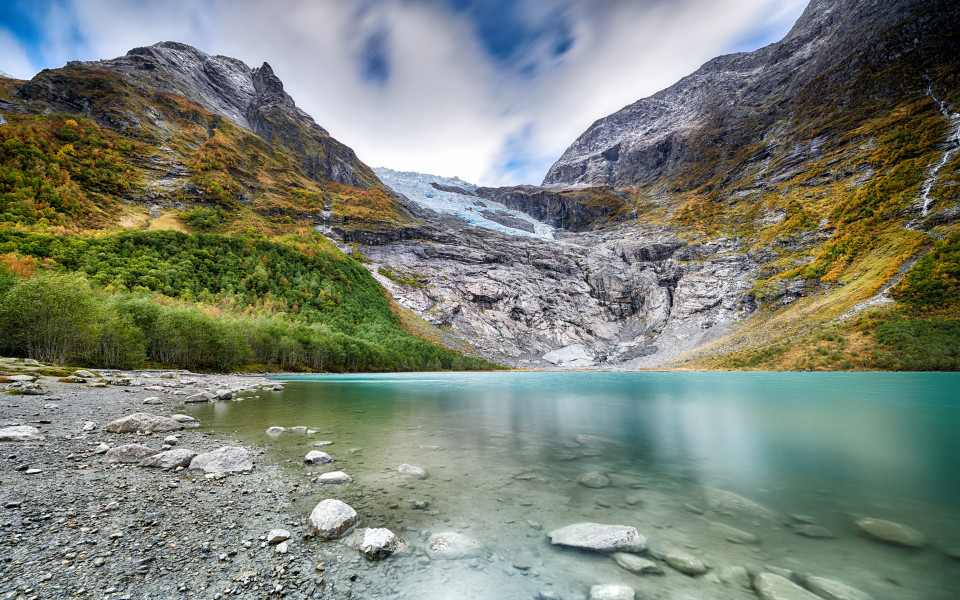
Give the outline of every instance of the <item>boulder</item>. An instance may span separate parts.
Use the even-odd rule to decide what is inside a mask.
[[[925,534],[904,525],[879,519],[865,518],[856,521],[856,528],[858,532],[871,539],[891,544],[912,548],[922,548],[927,541]]]
[[[184,402],[189,403],[200,403],[213,401],[217,397],[213,394],[209,392],[203,391],[198,393],[191,395],[185,398]]]
[[[373,561],[383,559],[404,548],[407,544],[390,530],[383,528],[360,528],[344,539],[343,543],[355,549],[369,560]]]
[[[334,499],[325,499],[315,506],[308,519],[311,530],[322,540],[331,540],[339,538],[358,522],[358,516],[356,511],[344,502]]]
[[[112,448],[105,452],[101,461],[104,463],[138,463],[142,460],[158,453],[158,451],[139,444],[128,444],[118,447]]]
[[[283,385],[280,384],[276,384],[270,388],[270,391],[278,392],[280,391],[284,391],[285,389]]]
[[[584,474],[580,477],[578,481],[580,484],[590,488],[598,489],[608,487],[611,482],[609,478],[601,472],[596,471],[592,471]]]
[[[98,375],[88,370],[81,369],[76,371],[75,370],[75,375],[81,377],[89,379],[100,377]]]
[[[715,488],[706,488],[706,500],[710,509],[718,513],[754,519],[771,519],[775,517],[773,512],[757,503],[732,492]]]
[[[14,375],[6,376],[6,380],[7,379],[11,381],[20,383],[25,382],[34,382],[37,380],[37,376],[31,375],[24,375]]]
[[[726,584],[738,586],[748,590],[752,590],[752,584],[749,572],[745,567],[739,566],[724,566],[716,570],[717,575],[721,582]]]
[[[397,470],[402,474],[411,477],[418,479],[426,479],[428,475],[427,471],[422,468],[404,463],[399,466]]]
[[[112,433],[161,432],[181,430],[185,427],[181,422],[170,418],[144,413],[136,413],[113,421],[106,425],[105,430]]]
[[[840,582],[820,577],[812,576],[807,576],[802,579],[803,585],[809,590],[826,600],[873,600],[869,594]]]
[[[344,484],[352,482],[352,479],[349,475],[342,471],[336,471],[332,472],[324,473],[317,478],[317,483],[324,484]]]
[[[779,575],[771,573],[760,573],[754,580],[754,588],[758,596],[763,600],[824,600],[793,583],[789,580]]]
[[[759,540],[752,534],[722,523],[716,522],[711,522],[710,527],[712,531],[726,540],[732,543],[741,544],[755,544]]]
[[[214,474],[251,471],[253,466],[250,454],[246,449],[240,447],[226,446],[213,451],[197,455],[189,464],[189,469],[199,469],[205,472]]]
[[[20,426],[13,426],[0,429],[0,442],[14,442],[31,440],[40,438],[40,430],[31,426],[22,425]]]
[[[272,545],[281,543],[291,538],[291,534],[289,531],[282,529],[274,529],[267,533],[266,539],[267,543]]]
[[[157,405],[162,404],[161,398],[153,396],[145,399],[144,398],[143,404],[148,405]]]
[[[708,568],[704,562],[696,557],[685,553],[675,552],[666,553],[665,560],[673,569],[685,574],[693,576],[700,575],[707,572]]]
[[[16,382],[8,385],[7,389],[13,392],[23,395],[42,395],[44,392],[42,388],[38,383],[25,381],[21,382]]]
[[[165,445],[166,444],[173,446],[177,445],[179,441],[179,437],[172,435],[169,436],[166,436],[163,441]]]
[[[647,547],[646,539],[632,526],[602,524],[587,522],[573,524],[547,533],[553,544],[600,552],[632,552],[637,553],[645,551]]]
[[[427,555],[434,559],[460,559],[476,557],[486,554],[487,549],[481,542],[467,535],[456,532],[443,532],[429,536],[427,548]]]
[[[312,450],[307,453],[304,459],[304,462],[310,464],[327,464],[333,462],[333,458],[328,454],[324,452],[316,450]]]
[[[143,459],[137,465],[141,467],[158,468],[167,470],[179,467],[187,467],[198,454],[197,452],[187,449],[181,448],[163,451]]]
[[[186,425],[199,425],[200,421],[190,416],[181,414],[175,414],[170,417],[173,420]]]
[[[591,587],[589,595],[589,600],[635,600],[635,590],[631,587],[621,585],[609,584],[603,584],[601,585],[595,585]]]
[[[233,390],[223,389],[219,389],[215,391],[215,396],[217,400],[230,400],[233,398],[234,394]]]
[[[643,574],[663,574],[663,570],[659,564],[655,561],[632,554],[623,552],[617,552],[612,555],[618,566],[634,573]]]

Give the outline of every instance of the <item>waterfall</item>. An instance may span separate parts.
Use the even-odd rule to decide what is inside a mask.
[[[949,160],[951,156],[960,146],[960,114],[950,113],[945,101],[938,100],[933,92],[931,80],[926,93],[933,99],[942,115],[947,119],[951,128],[947,138],[948,148],[939,161],[930,169],[929,174],[921,189],[922,211],[922,216],[927,216],[931,201],[929,195],[938,178],[938,172]]]

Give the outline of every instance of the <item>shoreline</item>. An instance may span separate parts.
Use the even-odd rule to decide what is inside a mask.
[[[38,376],[41,395],[0,395],[0,428],[21,425],[37,428],[41,437],[0,444],[0,599],[108,598],[117,600],[152,597],[215,598],[261,598],[274,594],[288,598],[347,598],[364,566],[359,554],[338,543],[331,544],[313,539],[296,498],[302,494],[284,475],[281,467],[264,459],[264,449],[246,446],[229,436],[198,427],[163,433],[109,433],[103,428],[111,421],[137,412],[165,416],[187,412],[184,399],[197,390],[271,388],[277,381],[248,375],[225,376],[181,373],[164,377],[121,372],[130,382],[91,388],[91,383],[64,383],[54,377]],[[104,464],[95,448],[104,443],[112,447],[135,443],[158,450],[171,433],[179,439],[174,447],[203,453],[225,446],[243,446],[255,464],[251,472],[209,476],[198,470],[164,470],[128,464]],[[285,529],[293,534],[283,554],[264,540],[271,529]],[[160,397],[160,404],[143,404],[148,397]]]

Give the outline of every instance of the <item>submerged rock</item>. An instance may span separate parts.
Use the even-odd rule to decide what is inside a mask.
[[[712,531],[726,540],[732,543],[741,544],[754,544],[758,542],[757,537],[752,534],[722,523],[716,522],[711,522],[710,527]]]
[[[184,429],[184,424],[171,418],[144,413],[136,413],[115,420],[106,425],[105,430],[112,433],[161,432],[174,431]]]
[[[797,534],[806,537],[816,539],[831,539],[836,538],[836,535],[831,531],[821,526],[814,524],[808,524],[804,524],[794,525],[792,529]]]
[[[426,479],[428,475],[427,471],[422,468],[404,463],[399,466],[397,470],[402,474],[408,476],[418,479]]]
[[[696,557],[685,553],[672,552],[666,554],[665,559],[668,565],[678,571],[687,575],[696,576],[707,572],[708,568],[703,561]]]
[[[311,530],[322,540],[331,540],[339,538],[358,522],[358,514],[354,509],[342,501],[334,499],[325,499],[315,506],[308,519]]]
[[[227,446],[196,456],[189,464],[189,469],[199,469],[209,474],[216,474],[251,471],[253,466],[250,454],[246,449],[239,447]]]
[[[581,485],[592,488],[597,489],[608,487],[610,484],[610,479],[602,473],[597,471],[594,471],[583,474],[578,481]]]
[[[407,544],[390,530],[383,528],[361,528],[344,539],[343,543],[355,549],[371,561],[383,559],[404,548]]]
[[[278,435],[284,432],[286,429],[285,427],[277,426],[272,426],[266,430],[266,435]]]
[[[631,587],[620,585],[606,584],[592,586],[590,590],[589,600],[635,600],[635,590]]]
[[[623,552],[618,552],[611,555],[619,566],[634,573],[643,574],[663,574],[663,568],[655,561],[632,554]]]
[[[101,461],[104,463],[137,463],[146,458],[158,454],[158,451],[139,444],[129,444],[113,448],[105,452]]]
[[[645,551],[647,547],[646,539],[632,526],[602,524],[587,522],[582,522],[566,526],[552,531],[547,534],[553,544],[600,552],[633,552],[637,553]]]
[[[316,479],[317,483],[324,484],[344,484],[352,482],[352,478],[346,473],[342,471],[335,471],[333,472],[323,473]]]
[[[717,575],[721,582],[731,585],[735,585],[748,590],[752,590],[752,584],[749,572],[745,567],[739,566],[724,566],[716,570]]]
[[[170,417],[173,420],[186,425],[199,425],[200,421],[190,416],[181,414],[175,414]]]
[[[432,535],[428,540],[427,555],[435,559],[459,559],[475,557],[486,553],[486,547],[479,541],[465,534],[454,532],[443,532]]]
[[[824,600],[779,575],[771,573],[761,573],[754,579],[754,587],[759,597],[763,600]]]
[[[40,438],[40,430],[34,427],[22,425],[24,426],[13,426],[0,429],[0,442],[15,442],[36,439]]]
[[[312,450],[307,453],[304,459],[304,463],[311,464],[327,464],[333,462],[333,458],[328,454],[322,451]]]
[[[855,525],[858,532],[871,539],[891,544],[912,548],[921,548],[927,543],[927,537],[923,533],[901,524],[874,518],[865,518],[857,521]]]
[[[759,504],[730,491],[713,488],[706,488],[706,500],[710,509],[716,512],[733,516],[752,518],[771,519],[775,516],[773,512]]]
[[[826,600],[873,600],[870,595],[862,591],[840,582],[820,577],[812,576],[807,576],[802,579],[803,585],[809,590]]]

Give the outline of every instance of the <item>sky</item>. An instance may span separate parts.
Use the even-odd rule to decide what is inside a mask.
[[[800,14],[808,0],[0,0],[0,69],[20,78],[30,78],[42,69],[62,67],[69,60],[98,60],[122,55],[132,48],[170,40],[188,43],[208,53],[237,57],[254,68],[268,61],[296,103],[339,140],[353,148],[366,164],[459,178],[484,185],[539,184],[552,163],[594,121],[669,86],[716,55],[753,50],[783,38]]]

